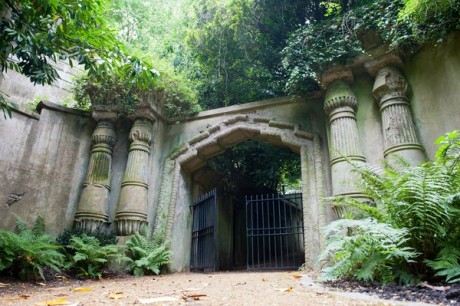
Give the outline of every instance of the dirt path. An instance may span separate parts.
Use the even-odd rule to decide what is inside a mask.
[[[63,278],[61,282],[53,283],[54,288],[45,283],[29,286],[17,284],[0,283],[0,305],[144,305],[182,305],[186,304],[195,305],[340,305],[407,305],[402,303],[364,299],[363,296],[352,297],[337,295],[328,291],[319,291],[308,285],[304,280],[310,276],[301,273],[275,272],[255,273],[239,272],[221,272],[223,273],[203,274],[197,273],[175,274],[160,276],[148,276],[139,278],[131,277],[116,279],[106,279],[99,281],[70,281]]]

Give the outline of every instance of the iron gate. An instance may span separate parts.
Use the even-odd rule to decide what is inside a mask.
[[[247,269],[252,270],[275,269],[296,269],[303,264],[305,251],[304,248],[304,231],[302,201],[302,194],[300,193],[282,195],[280,194],[264,195],[246,196],[246,217],[247,239]]]
[[[191,262],[190,266],[192,271],[201,270],[201,271],[208,270],[214,271],[216,267],[216,249],[215,237],[216,215],[216,191],[215,189],[199,197],[192,206],[193,212],[192,234],[191,257]]]

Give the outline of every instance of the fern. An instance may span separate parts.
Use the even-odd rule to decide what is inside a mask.
[[[28,228],[24,220],[16,216],[17,220],[16,226],[19,234],[8,231],[0,230],[0,271],[10,273],[14,276],[18,276],[22,279],[27,279],[40,277],[45,280],[43,268],[47,267],[59,272],[64,266],[64,262],[65,256],[60,253],[61,247],[55,244],[53,238],[45,234],[45,227],[43,219],[39,216],[32,229]]]
[[[326,247],[320,256],[320,260],[329,260],[330,266],[322,270],[320,280],[325,281],[348,277],[366,281],[372,280],[376,280],[383,283],[391,283],[399,277],[398,270],[394,269],[396,265],[411,261],[417,254],[414,250],[404,245],[407,240],[408,233],[407,229],[394,229],[389,225],[384,223],[380,223],[370,217],[366,219],[358,220],[343,219],[332,222],[325,229]]]
[[[362,222],[369,218],[396,230],[404,230],[405,234],[399,237],[401,241],[393,241],[393,248],[391,254],[405,260],[408,251],[416,251],[419,255],[411,258],[405,263],[411,271],[406,271],[398,277],[408,280],[412,278],[410,274],[416,273],[415,277],[429,275],[426,264],[437,271],[437,275],[446,276],[449,281],[458,281],[458,260],[452,257],[448,260],[440,252],[443,247],[452,249],[452,254],[456,254],[453,250],[460,252],[458,244],[460,237],[460,179],[460,131],[454,131],[439,138],[437,142],[440,146],[436,155],[436,160],[412,168],[401,158],[393,156],[397,163],[394,167],[388,163],[381,168],[366,164],[349,161],[360,178],[358,188],[370,201],[365,202],[350,198],[338,197],[332,199],[334,204],[348,210],[347,217],[357,219]],[[329,239],[326,243],[331,244],[330,255],[333,248],[337,253],[335,258],[340,257],[340,266],[333,266],[325,270],[334,277],[347,276],[363,279],[379,279],[385,282],[393,277],[391,271],[399,262],[379,265],[389,257],[382,257],[378,248],[370,237],[379,237],[380,233],[371,232],[365,234],[358,230],[359,226],[354,224],[349,237],[336,236],[337,242]],[[351,240],[355,245],[354,251],[348,244]],[[388,228],[380,227],[381,231],[388,231]],[[366,252],[370,248],[374,250],[372,254]],[[357,233],[361,240],[355,241]],[[381,236],[383,245],[385,240]],[[363,244],[366,248],[360,249]]]
[[[450,283],[460,282],[460,249],[451,246],[447,246],[440,251],[437,256],[435,260],[426,260],[427,265],[437,272],[435,276],[442,276],[446,277],[446,281]]]
[[[140,232],[136,232],[126,244],[128,254],[132,261],[128,266],[128,269],[136,276],[142,276],[147,272],[152,272],[159,275],[161,266],[170,262],[170,252],[166,247],[162,234],[157,234],[149,237],[145,227]]]
[[[75,252],[73,256],[70,256],[72,269],[77,271],[77,275],[80,276],[92,278],[101,278],[102,276],[103,269],[107,267],[111,259],[119,263],[130,260],[127,257],[120,253],[117,246],[113,244],[102,246],[97,238],[86,235],[81,236],[72,236],[70,245],[68,247]]]

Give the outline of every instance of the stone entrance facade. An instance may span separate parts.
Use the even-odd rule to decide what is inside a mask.
[[[43,216],[50,232],[56,235],[72,225],[92,230],[102,225],[115,230],[120,237],[127,237],[144,225],[163,233],[169,241],[173,254],[171,271],[189,270],[191,223],[190,205],[205,189],[196,176],[209,159],[246,140],[251,139],[289,148],[300,156],[302,175],[303,219],[305,227],[305,264],[313,268],[317,266],[316,258],[321,248],[321,227],[342,214],[334,210],[325,198],[332,195],[347,195],[360,198],[355,185],[356,179],[347,160],[377,164],[385,160],[391,163],[395,152],[414,164],[432,158],[435,150],[434,140],[441,134],[459,128],[460,98],[460,55],[453,51],[460,47],[457,34],[439,49],[443,56],[432,58],[428,49],[410,60],[393,55],[362,60],[325,72],[322,78],[322,90],[306,97],[284,97],[202,112],[190,118],[164,118],[154,104],[145,106],[128,118],[120,118],[109,109],[94,109],[92,114],[71,110],[46,102],[39,104],[39,115],[20,108],[11,119],[0,121],[0,163],[1,179],[0,227],[14,228],[14,213],[31,222],[39,215]]]

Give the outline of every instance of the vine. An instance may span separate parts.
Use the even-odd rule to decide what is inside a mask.
[[[439,43],[452,31],[460,29],[460,0],[437,0],[433,1],[425,0],[420,1],[408,0],[377,0],[375,1],[360,1],[364,3],[338,8],[330,4],[325,8],[328,13],[320,23],[308,22],[290,34],[287,45],[282,51],[283,57],[282,65],[288,76],[286,88],[291,94],[310,90],[318,87],[318,73],[326,68],[335,64],[344,64],[356,56],[367,52],[362,42],[363,33],[374,32],[389,51],[397,49],[406,52],[413,52],[417,46],[431,42]],[[335,8],[329,11],[327,8]]]

